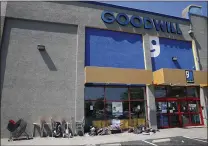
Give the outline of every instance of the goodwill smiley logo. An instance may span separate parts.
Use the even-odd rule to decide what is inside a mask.
[[[158,57],[160,54],[160,47],[159,38],[155,36],[150,36],[149,42],[150,46],[151,57]]]

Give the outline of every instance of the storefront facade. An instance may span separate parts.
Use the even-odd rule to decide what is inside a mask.
[[[148,125],[154,128],[165,128],[179,126],[200,125],[204,125],[204,114],[201,101],[205,96],[201,92],[202,85],[207,87],[207,71],[202,71],[197,69],[196,56],[197,48],[193,45],[195,41],[189,34],[190,24],[190,20],[155,13],[120,7],[93,2],[7,2],[5,16],[1,16],[4,20],[4,24],[1,24],[1,30],[3,27],[1,54],[1,104],[1,135],[4,137],[8,135],[6,128],[7,123],[9,119],[13,119],[24,118],[28,123],[28,130],[33,131],[32,123],[37,121],[38,117],[59,115],[60,117],[73,118],[77,121],[81,121],[84,117],[86,121],[86,126],[93,125],[100,127],[109,125],[111,120],[117,118],[121,120],[123,129],[143,124]]]

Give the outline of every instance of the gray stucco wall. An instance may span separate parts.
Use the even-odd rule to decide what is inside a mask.
[[[208,70],[208,65],[207,61],[208,59],[207,57],[208,53],[207,36],[208,35],[207,32],[208,18],[206,17],[195,15],[191,15],[190,18],[193,29],[194,34],[194,38],[196,45],[197,53],[198,53],[200,69],[203,70]]]
[[[199,66],[198,70],[203,70],[207,71],[208,70],[208,66],[207,59],[208,61],[207,55],[208,51],[207,38],[207,24],[208,18],[206,17],[201,16],[192,14],[191,16],[190,14],[190,18],[193,31],[193,38],[195,42],[197,56],[198,58],[198,62]],[[205,125],[207,125],[208,124],[207,121],[208,115],[207,111],[208,107],[207,102],[207,87],[201,87],[200,90],[200,102],[202,107],[204,107],[202,110],[203,117]]]
[[[3,33],[4,23],[6,12],[7,2],[1,2],[3,1],[0,2],[1,7],[1,11],[0,15],[1,13],[0,27],[0,45],[1,43],[2,35]]]
[[[5,34],[3,40],[3,44],[1,56],[1,60],[2,74],[1,78],[3,82],[3,86],[1,104],[1,136],[9,136],[6,127],[9,119],[13,119],[16,120],[23,117],[29,124],[28,131],[32,133],[32,123],[38,120],[39,116],[60,116],[64,115],[65,118],[75,117],[75,97],[76,59],[77,37],[77,27],[75,26],[30,21],[7,19],[6,22]],[[46,52],[40,52],[37,48],[37,44],[45,45],[46,48]]]
[[[189,27],[189,22],[176,19],[149,14],[118,9],[104,6],[99,6],[78,2],[7,2],[5,33],[3,37],[3,45],[1,49],[1,83],[2,87],[1,112],[1,136],[4,137],[8,136],[6,126],[9,119],[17,120],[19,117],[26,119],[29,125],[28,131],[32,132],[32,123],[37,120],[39,116],[59,115],[68,117],[75,117],[76,120],[81,120],[84,115],[84,86],[85,74],[84,70],[85,38],[85,27],[91,27],[142,34],[146,34],[147,40],[144,47],[146,57],[150,56],[148,44],[148,35],[155,35],[174,39],[187,40],[192,40],[188,33]],[[148,17],[178,23],[183,33],[181,36],[167,33],[157,32],[154,30],[135,29],[130,25],[125,27],[121,26],[116,23],[109,25],[105,24],[101,19],[101,14],[103,10],[109,10],[117,13],[122,12],[131,15],[137,15],[143,17]],[[47,53],[40,53],[37,49],[38,44],[45,45]],[[151,58],[145,62],[146,69],[151,69]],[[154,102],[149,102],[150,111],[155,109]],[[148,95],[152,97],[146,99],[153,99],[152,90],[148,89]],[[153,116],[153,121],[156,119]]]
[[[148,33],[150,35],[157,35],[162,37],[166,37],[175,39],[179,39],[192,40],[188,33],[189,27],[189,22],[171,18],[169,17],[165,17],[144,13],[131,11],[110,7],[103,6],[99,6],[91,4],[79,2],[8,2],[7,11],[6,17],[11,17],[44,21],[53,22],[79,25],[91,27],[108,29],[113,30],[129,32],[134,33],[144,34]],[[169,21],[174,23],[178,22],[183,34],[183,36],[160,32],[156,32],[155,29],[151,30],[146,30],[142,28],[134,29],[130,24],[127,26],[123,26],[119,25],[115,22],[114,24],[105,24],[101,18],[101,14],[103,10],[107,10],[112,11],[116,13],[121,12],[125,13],[130,16],[133,15],[144,17],[148,17],[153,18],[160,20],[164,20]]]
[[[156,113],[157,115],[156,110],[155,102],[154,91],[154,86],[152,85],[146,85],[146,95],[147,105],[146,109],[147,113],[146,114],[148,115],[146,121],[147,119],[147,122],[151,128],[156,129],[157,129],[157,120]],[[150,39],[148,34],[145,35],[143,35],[143,44],[144,54],[145,64],[145,68],[149,70],[152,70],[151,55],[149,49],[150,51],[149,40]]]

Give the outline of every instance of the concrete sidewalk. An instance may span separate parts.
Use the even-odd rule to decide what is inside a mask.
[[[156,133],[151,135],[147,135],[128,133],[115,134],[111,135],[99,136],[90,137],[92,136],[77,137],[71,138],[50,138],[52,137],[46,138],[35,138],[31,140],[26,140],[18,141],[8,142],[8,139],[1,139],[1,145],[91,145],[109,143],[124,142],[129,141],[142,140],[158,138],[162,138],[180,136],[186,136],[191,138],[206,139],[207,139],[207,128],[203,127],[191,127],[187,128],[177,128],[167,129],[163,129]]]

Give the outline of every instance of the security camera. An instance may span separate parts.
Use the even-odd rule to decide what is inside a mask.
[[[193,37],[194,33],[192,29],[191,29],[188,31],[189,35]]]

